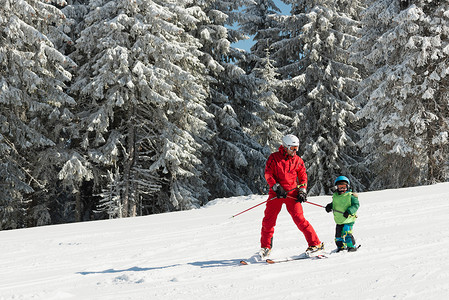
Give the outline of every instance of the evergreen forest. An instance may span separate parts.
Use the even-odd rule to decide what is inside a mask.
[[[330,195],[334,179],[341,174],[349,177],[355,192],[424,185],[449,181],[449,81],[449,0],[280,0],[292,9],[284,15],[273,0],[0,0],[0,230],[113,218],[131,217],[197,208],[216,198],[268,193],[263,171],[269,154],[277,150],[284,134],[295,134],[300,140],[299,154],[305,162],[308,176],[308,195]],[[254,40],[250,52],[234,47],[234,43],[247,39]]]

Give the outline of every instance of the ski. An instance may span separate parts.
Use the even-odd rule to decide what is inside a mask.
[[[298,260],[309,259],[315,260],[318,259],[324,259],[329,257],[325,254],[312,254],[314,255],[306,254],[305,253],[300,255],[288,257],[281,259],[266,259],[267,264],[271,264],[285,262]]]
[[[265,262],[265,260],[261,258],[259,254],[254,254],[253,256],[247,259],[244,259],[240,260],[240,265],[247,265],[252,264]]]
[[[303,253],[299,255],[278,259],[273,259],[269,258],[265,259],[266,260],[260,258],[260,256],[256,255],[246,260],[242,260],[240,261],[240,265],[244,265],[264,263],[272,264],[276,263],[292,261],[298,260],[309,259],[315,260],[328,258],[329,256],[330,255],[343,252],[344,251],[342,251],[338,252],[336,248],[329,253],[328,252],[312,253]],[[358,250],[361,246],[361,245],[357,245],[356,250]]]
[[[360,245],[358,245],[354,248],[356,249],[352,251],[348,251],[347,249],[340,250],[338,249],[332,250],[330,254],[337,254],[341,253],[346,252],[350,253],[355,252],[362,246]]]
[[[265,263],[265,261],[255,260],[240,260],[240,265],[247,265],[256,264]]]
[[[356,246],[354,251],[348,251],[350,252],[354,252],[358,250],[361,246],[362,245],[358,245],[357,248]]]

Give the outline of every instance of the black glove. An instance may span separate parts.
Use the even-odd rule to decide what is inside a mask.
[[[273,185],[272,189],[276,194],[278,198],[286,198],[287,194],[287,193],[282,186],[278,183],[274,184],[276,185]]]
[[[302,203],[307,201],[307,194],[303,191],[299,191],[298,194],[296,202],[298,202]]]
[[[325,208],[326,212],[330,213],[333,209],[333,207],[332,203],[328,203],[330,204],[327,204]]]
[[[347,211],[346,210],[343,214],[344,217],[347,218],[349,217],[350,213]]]

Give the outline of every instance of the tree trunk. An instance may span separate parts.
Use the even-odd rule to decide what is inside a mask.
[[[75,221],[77,222],[81,222],[82,208],[81,198],[81,194],[79,190],[80,189],[78,189],[75,194]]]
[[[124,178],[125,190],[123,198],[123,212],[122,217],[126,217],[130,216],[132,217],[136,216],[136,204],[135,199],[131,198],[132,185],[133,187],[132,180],[131,172],[135,159],[135,129],[133,121],[135,119],[132,117],[129,123],[128,128],[128,134],[127,138],[128,142],[128,152],[124,167]],[[134,116],[134,106],[131,110],[131,115]]]

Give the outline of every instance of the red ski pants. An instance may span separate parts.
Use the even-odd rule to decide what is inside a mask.
[[[289,197],[287,198],[276,198],[267,202],[262,223],[261,238],[261,248],[272,248],[272,240],[274,233],[274,229],[278,215],[281,210],[283,204],[285,204],[288,211],[299,230],[303,233],[308,244],[308,246],[313,246],[318,245],[321,243],[312,225],[304,218],[302,204],[295,201],[295,199]]]

